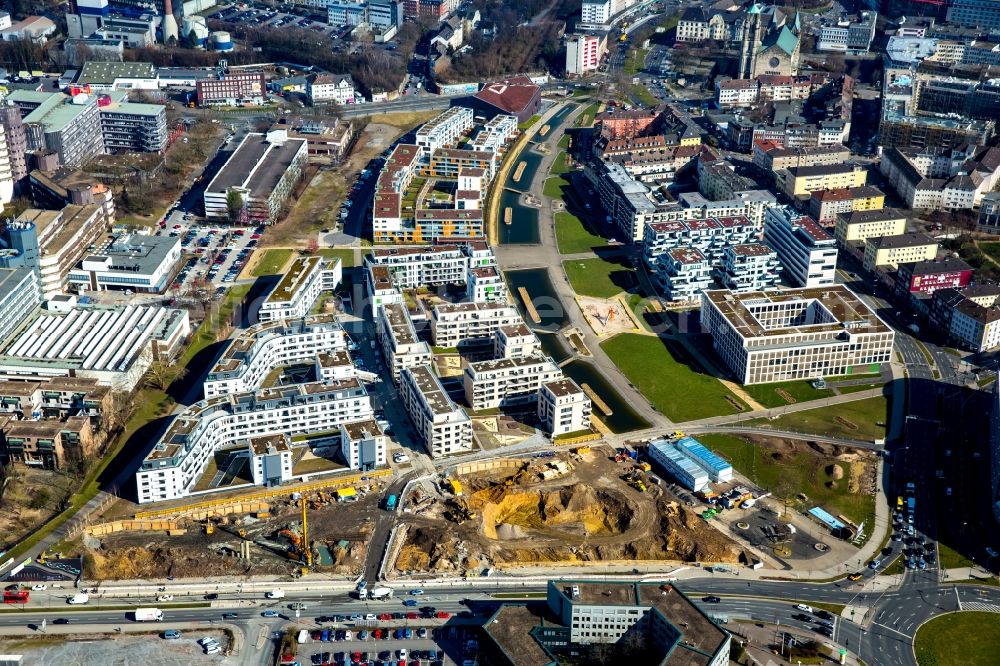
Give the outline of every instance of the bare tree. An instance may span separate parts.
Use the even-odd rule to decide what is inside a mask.
[[[110,408],[102,413],[102,429],[109,433],[113,433],[123,429],[135,413],[137,408],[132,395],[125,391],[117,390],[112,393]]]
[[[165,390],[176,381],[183,379],[187,374],[187,367],[180,366],[165,360],[157,360],[150,364],[145,379],[146,385],[160,390]]]

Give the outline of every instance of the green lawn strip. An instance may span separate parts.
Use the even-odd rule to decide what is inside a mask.
[[[570,145],[571,140],[571,136],[568,134],[564,134],[560,139],[558,143],[558,147],[564,150],[568,149]]]
[[[1000,643],[1000,622],[997,622],[997,615],[989,612],[965,611],[956,613],[949,613],[935,618],[918,628],[914,641],[914,649],[919,666],[949,666],[955,664],[977,665],[984,666],[998,663],[997,647]]]
[[[295,250],[282,248],[264,249],[262,257],[253,270],[251,274],[255,277],[278,274],[293,254]]]
[[[632,85],[631,88],[632,95],[643,105],[648,107],[651,106],[655,106],[658,104],[658,100],[651,94],[647,88],[641,85]]]
[[[678,343],[646,335],[626,333],[618,335],[602,343],[601,347],[622,372],[653,405],[670,419],[677,422],[737,413],[741,404],[716,378],[693,369],[697,364]]]
[[[833,391],[815,389],[809,381],[803,380],[785,382],[751,385],[743,386],[744,390],[758,402],[768,408],[784,406],[831,396]]]
[[[575,123],[576,127],[588,127],[592,124],[595,117],[598,112],[599,107],[599,103],[594,103],[585,109],[577,119]]]
[[[609,298],[635,286],[635,273],[633,269],[623,265],[610,262],[600,258],[564,261],[563,266],[576,294],[598,298]]]
[[[623,66],[624,72],[630,77],[635,76],[642,68],[644,64],[644,50],[632,47],[629,51]]]
[[[318,250],[316,254],[325,258],[340,258],[343,269],[350,268],[356,266],[355,258],[355,250],[348,248],[326,248]],[[369,247],[361,250],[362,261],[365,256],[370,255],[372,251]]]
[[[523,131],[529,128],[533,125],[540,120],[541,116],[537,114],[530,117],[526,122],[519,123],[518,128],[519,130]]]
[[[846,394],[870,390],[884,387],[884,383],[868,383],[870,384],[850,385],[836,387],[840,394]]]
[[[798,509],[807,509],[818,505],[835,515],[843,514],[856,523],[864,521],[870,526],[875,514],[875,497],[849,492],[846,478],[849,471],[846,465],[841,465],[846,477],[831,487],[826,484],[832,479],[826,470],[831,459],[810,451],[799,451],[793,457],[783,453],[778,459],[765,447],[738,436],[726,434],[703,434],[696,436],[704,445],[726,459],[737,470],[759,486],[773,493],[776,497],[798,503],[795,496],[802,493],[809,497],[808,506],[803,505]]]
[[[938,542],[939,568],[946,569],[970,567],[974,566],[974,562],[962,554],[943,543]]]
[[[627,298],[627,303],[630,310],[644,329],[650,332],[654,332],[652,327],[645,317],[647,301],[647,296],[637,293],[630,293]]]
[[[554,159],[550,172],[553,175],[561,175],[571,170],[566,163],[566,150],[561,150]]]
[[[558,249],[561,254],[575,254],[589,251],[595,248],[607,246],[607,240],[602,237],[591,232],[578,217],[566,211],[561,211],[554,214],[555,229]]]
[[[790,413],[774,419],[761,418],[748,421],[746,425],[752,425],[803,433],[862,440],[885,438],[888,415],[888,400],[881,396],[846,403]]]
[[[564,196],[564,188],[569,189],[572,185],[562,177],[556,176],[546,179],[543,189],[543,194],[550,198],[563,200]]]

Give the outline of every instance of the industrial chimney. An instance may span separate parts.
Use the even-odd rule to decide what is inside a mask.
[[[161,26],[164,45],[172,38],[176,41],[179,39],[178,26],[176,19],[173,13],[172,4],[171,0],[164,0],[164,15],[162,19]]]

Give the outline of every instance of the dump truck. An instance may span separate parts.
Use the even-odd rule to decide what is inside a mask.
[[[448,484],[451,491],[455,496],[462,496],[463,490],[461,482],[456,479],[449,479]]]
[[[376,587],[372,589],[370,597],[374,600],[380,600],[389,599],[393,597],[393,590],[388,587]]]
[[[387,511],[391,511],[395,510],[397,503],[397,496],[393,494],[388,496],[385,502],[385,508]]]
[[[137,608],[133,614],[135,622],[159,621],[163,621],[163,611],[157,608]]]
[[[336,498],[338,502],[351,501],[356,501],[357,497],[357,491],[353,486],[348,488],[341,488],[336,491]]]

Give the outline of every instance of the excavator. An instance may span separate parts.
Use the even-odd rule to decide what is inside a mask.
[[[460,525],[469,520],[473,520],[477,518],[477,513],[473,512],[465,501],[461,500],[456,500],[449,506],[448,517],[457,524]]]
[[[529,463],[524,463],[513,476],[504,479],[503,485],[508,488],[513,486],[520,482],[528,473]]]

